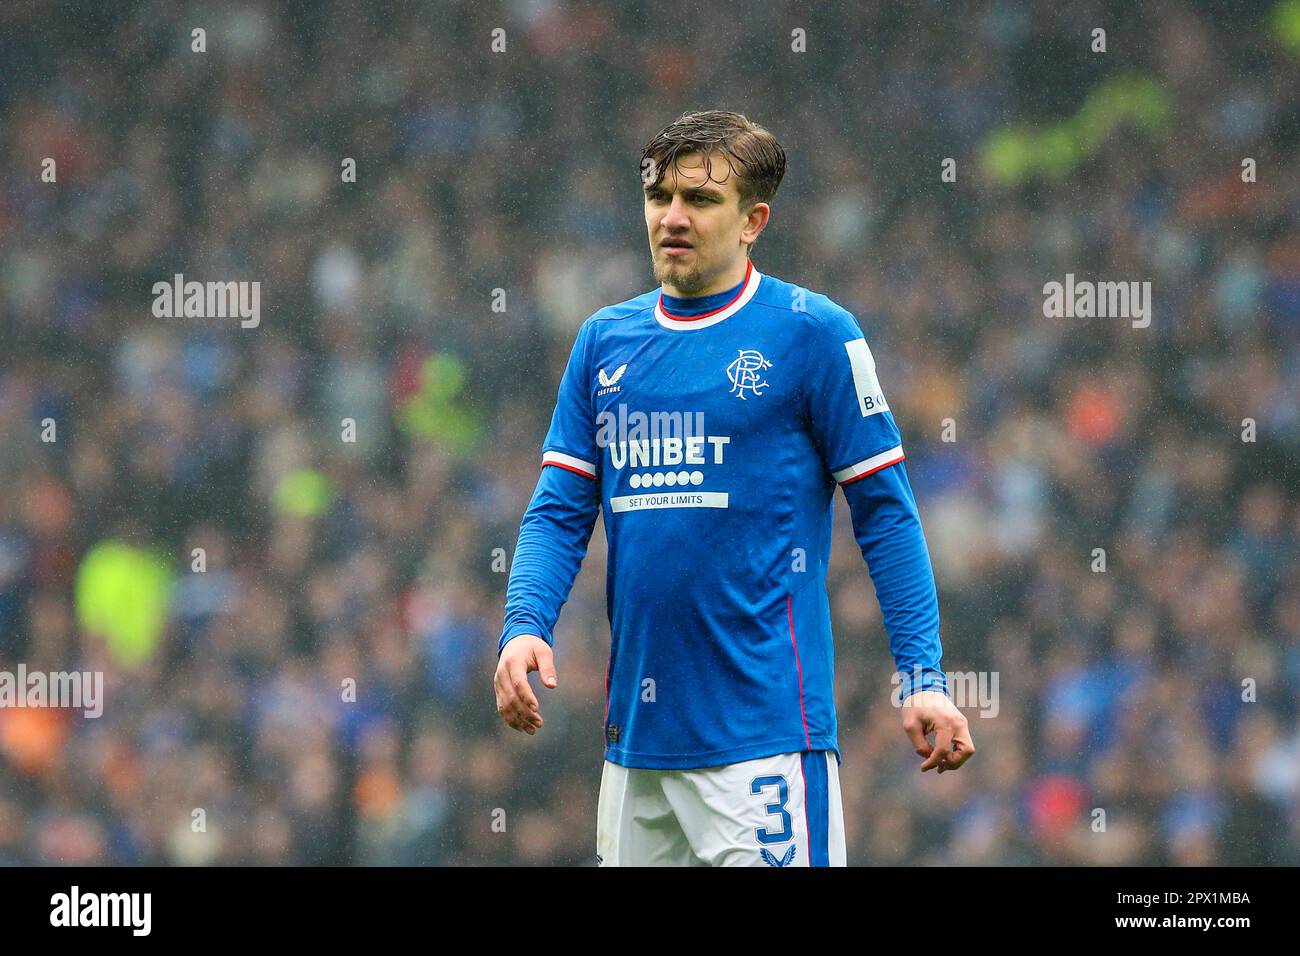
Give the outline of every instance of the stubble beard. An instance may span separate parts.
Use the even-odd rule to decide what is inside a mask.
[[[711,277],[707,277],[698,265],[698,252],[696,252],[696,261],[688,270],[674,264],[665,253],[653,257],[653,267],[655,278],[663,285],[669,285],[685,296],[696,295],[706,287]]]

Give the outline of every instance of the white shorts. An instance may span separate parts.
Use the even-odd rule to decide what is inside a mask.
[[[832,751],[779,754],[719,767],[683,771],[627,768],[605,761],[598,806],[597,863],[604,866],[846,866],[846,853],[837,759]]]

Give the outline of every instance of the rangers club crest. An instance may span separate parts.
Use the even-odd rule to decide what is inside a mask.
[[[761,389],[770,385],[762,376],[763,371],[772,367],[772,363],[764,359],[758,351],[750,349],[740,349],[738,357],[727,367],[727,375],[733,386],[732,393],[745,400],[745,391],[748,390],[758,397],[762,394]]]

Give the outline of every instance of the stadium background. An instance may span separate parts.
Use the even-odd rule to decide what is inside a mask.
[[[922,776],[888,699],[891,662],[869,579],[838,496],[833,588],[848,852],[852,864],[1263,864],[1300,862],[1300,500],[1300,237],[1296,234],[1300,3],[1117,3],[856,4],[692,3],[65,2],[19,0],[0,10],[0,668],[105,671],[104,716],[0,708],[0,864],[593,864],[606,624],[601,524],[557,632],[560,690],[542,694],[546,729],[531,739],[497,718],[490,684],[506,580],[492,550],[508,555],[532,486],[560,372],[579,322],[597,308],[652,288],[637,176],[641,145],[685,109],[734,108],[776,132],[791,165],[755,254],[760,269],[831,295],[865,326],[901,429],[939,580],[946,670],[999,673],[998,717],[970,715],[978,756],[958,774]],[[262,324],[152,317],[150,286],[179,272],[190,279],[261,281]],[[1043,318],[1042,286],[1065,277],[1153,282],[1154,321]],[[1092,28],[1107,29],[1107,53],[1089,51]],[[1242,158],[1257,160],[1258,183],[1242,184]],[[940,182],[942,158],[957,159],[957,182]],[[191,28],[207,30],[207,53],[191,52]],[[794,28],[806,28],[808,53],[790,52]],[[57,184],[40,181],[43,158],[57,160]],[[341,183],[342,158],[357,160],[357,182]],[[356,419],[357,442],[340,441],[342,418]],[[206,549],[207,572],[189,571],[194,547]],[[489,51],[493,29],[505,29],[507,53]],[[1106,548],[1107,572],[1092,572],[1093,548]]]

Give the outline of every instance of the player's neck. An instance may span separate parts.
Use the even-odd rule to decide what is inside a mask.
[[[733,289],[738,285],[743,282],[748,273],[750,261],[747,257],[740,259],[738,264],[721,275],[706,288],[688,295],[665,283],[660,285],[663,295],[675,300],[686,301],[699,299]]]

